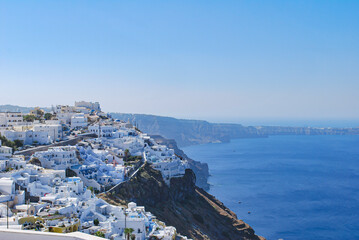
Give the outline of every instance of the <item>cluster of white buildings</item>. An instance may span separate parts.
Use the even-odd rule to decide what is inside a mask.
[[[54,107],[54,112],[55,114],[57,119],[63,124],[68,125],[71,129],[75,129],[87,127],[88,123],[87,122],[87,118],[91,112],[90,109],[85,108],[81,108],[73,106],[63,105],[57,105],[55,109]]]
[[[144,207],[138,206],[134,202],[129,203],[127,207],[114,206],[101,199],[97,198],[95,194],[85,184],[81,177],[66,177],[66,170],[60,170],[48,169],[27,163],[25,167],[20,169],[4,172],[0,172],[0,228],[6,228],[6,219],[9,219],[10,228],[15,229],[32,230],[36,230],[48,232],[65,233],[77,231],[93,235],[101,232],[105,238],[117,240],[126,240],[125,228],[132,229],[131,239],[142,240],[148,239],[152,236],[161,237],[158,239],[171,240],[176,236],[176,231],[174,227],[168,227],[164,224],[156,219],[150,212],[146,212]]]
[[[25,114],[18,112],[0,112],[0,135],[1,135],[12,141],[19,140],[25,145],[44,145],[65,139],[67,134],[63,132],[65,126],[69,127],[66,129],[74,129],[74,130],[87,128],[88,124],[88,117],[102,112],[98,102],[93,103],[91,102],[79,101],[81,102],[75,102],[75,106],[61,105],[54,106],[52,112],[53,116],[52,120],[48,120],[42,119],[29,122],[24,121]],[[33,113],[29,114],[33,116]]]
[[[25,167],[26,163],[23,157],[21,156],[13,156],[12,153],[12,148],[6,146],[2,146],[1,139],[0,142],[0,171],[9,171],[14,169],[16,170]]]
[[[102,137],[92,140],[100,143],[101,147],[122,157],[126,149],[133,156],[143,156],[144,160],[152,164],[153,167],[161,172],[166,183],[170,184],[170,179],[174,177],[182,177],[185,173],[185,169],[188,168],[188,162],[182,160],[176,156],[173,149],[169,149],[167,146],[158,144],[146,134],[135,130],[135,129],[131,124],[123,122],[112,122],[111,125],[107,125],[99,126],[99,124],[88,127],[89,131]]]
[[[48,169],[65,170],[79,163],[79,161],[77,157],[76,156],[76,147],[70,146],[65,146],[61,147],[51,147],[46,151],[40,151],[36,152],[33,156],[33,158],[38,158],[41,163],[41,166]]]
[[[41,132],[34,129],[33,125],[23,121],[23,114],[19,112],[0,112],[0,134],[8,139],[12,141],[17,140],[21,140],[24,144],[29,145],[35,143],[46,144],[50,141],[47,134],[45,132]]]
[[[92,138],[81,141],[74,146],[53,146],[44,151],[37,151],[31,156],[30,161],[40,163],[36,165],[31,164],[22,156],[13,156],[11,148],[0,145],[0,227],[5,225],[5,217],[9,215],[12,228],[62,233],[81,231],[86,234],[101,235],[108,239],[121,240],[127,239],[125,231],[131,228],[130,239],[143,240],[152,237],[165,240],[172,240],[177,236],[176,229],[165,225],[143,207],[132,202],[126,207],[114,206],[96,197],[95,193],[106,191],[112,187],[130,179],[140,165],[147,162],[161,172],[166,183],[170,184],[170,178],[183,176],[188,165],[174,154],[173,150],[158,144],[147,135],[136,130],[131,123],[112,119],[102,112],[98,103],[76,102],[74,106],[56,106],[55,112],[57,119],[39,122],[26,126],[20,121],[22,117],[10,115],[11,121],[3,121],[3,128],[9,128],[9,123],[18,123],[9,130],[5,130],[4,136],[9,136],[10,141],[15,138],[27,141],[32,132],[31,138],[37,139],[45,136],[53,141],[57,139],[61,140],[63,126],[87,133],[97,134],[97,138]],[[9,132],[25,132],[23,136],[12,137]],[[88,115],[98,120],[89,125],[87,121]],[[27,131],[16,131],[15,128],[21,126]],[[62,126],[54,129],[50,126]]]
[[[12,141],[19,140],[25,145],[34,145],[32,144],[41,145],[45,145],[55,141],[60,141],[63,137],[62,126],[59,121],[53,120],[45,120],[41,122],[38,119],[33,122],[24,122],[23,119],[24,114],[20,113],[0,113],[0,131],[0,135],[1,135]],[[7,118],[1,117],[2,116],[17,116],[12,118]]]

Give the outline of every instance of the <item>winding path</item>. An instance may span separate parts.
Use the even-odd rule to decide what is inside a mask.
[[[40,146],[20,151],[15,152],[14,155],[19,155],[30,156],[34,153],[38,151],[44,151],[48,150],[48,148],[57,146],[61,146],[74,145],[86,138],[93,138],[98,136],[92,133],[86,133],[84,134],[80,134],[76,137],[71,138],[63,141],[58,142],[48,145]]]
[[[147,153],[143,152],[143,156],[144,162],[141,166],[136,169],[135,172],[132,173],[128,179],[124,181],[117,184],[108,190],[101,193],[108,193],[112,191],[119,186],[124,183],[132,179],[143,166],[144,168],[145,163],[146,165],[147,159],[146,154]]]

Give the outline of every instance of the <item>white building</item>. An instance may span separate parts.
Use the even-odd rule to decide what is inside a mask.
[[[176,177],[182,177],[185,173],[185,169],[189,167],[188,166],[180,160],[162,160],[160,161],[152,161],[152,167],[157,170],[161,171],[162,174],[165,182],[168,184],[169,184],[171,178]]]
[[[10,229],[1,228],[0,231],[1,239],[4,240],[11,240],[15,239],[20,240],[103,240],[103,238],[98,237],[91,235],[79,232],[65,233],[60,233],[33,231]]]
[[[11,158],[10,157],[8,165],[13,169],[17,170],[20,169],[24,169],[26,166],[26,162],[23,156],[15,156]]]
[[[8,127],[17,125],[21,125],[23,122],[23,114],[20,112],[0,112],[0,127]]]
[[[62,146],[64,147],[52,147],[50,148],[46,151],[41,151],[37,152],[32,156],[39,159],[43,168],[49,168],[57,170],[64,170],[74,165],[77,165],[79,162],[76,156],[76,147],[66,146],[68,147]]]
[[[63,136],[62,125],[57,123],[49,122],[47,123],[42,123],[34,124],[34,128],[33,126],[34,132],[46,132],[51,142],[57,141],[61,140]]]
[[[90,109],[83,107],[76,107],[76,112],[86,114],[90,114],[91,113]]]
[[[94,133],[98,135],[100,137],[113,137],[114,133],[117,130],[111,125],[107,125],[96,124],[89,126],[89,128],[88,129],[90,133]]]
[[[41,182],[31,182],[33,183],[29,183],[27,188],[30,193],[31,196],[37,196],[41,197],[47,194],[52,192],[52,187],[49,187],[51,186],[41,184]]]
[[[8,158],[12,156],[12,148],[10,148],[12,147],[2,146],[1,139],[0,141],[0,159],[3,159]]]
[[[39,173],[38,171],[38,176],[36,180],[39,180],[42,184],[47,185],[53,186],[64,181],[66,177],[66,173],[65,170],[60,170],[46,169],[42,169]]]
[[[6,114],[4,113],[0,113],[0,127],[2,128],[6,128],[7,126],[7,121]]]
[[[4,132],[3,130],[3,135],[8,139],[12,141],[17,140],[18,140],[22,141],[25,145],[40,144],[42,145],[47,144],[51,141],[49,141],[48,133],[46,132],[37,131],[29,130],[21,131],[9,130],[5,130]]]
[[[0,193],[3,195],[11,195],[15,194],[15,184],[14,180],[13,180],[9,178],[0,178]]]
[[[56,116],[58,120],[60,120],[61,123],[69,125],[71,122],[71,117],[76,114],[76,109],[74,106],[62,105],[57,105],[55,109]]]
[[[95,103],[83,101],[78,101],[80,102],[75,102],[75,107],[85,107],[85,108],[99,112],[101,111],[100,105],[99,102],[95,102]]]
[[[84,192],[84,186],[83,182],[80,177],[67,177],[65,183],[64,181],[63,187],[66,187],[66,190],[71,193],[80,194]]]
[[[0,171],[4,171],[8,168],[9,164],[9,160],[7,159],[0,159]]]
[[[55,109],[55,113],[57,114],[58,113],[75,113],[75,107],[66,105],[57,105]]]
[[[74,115],[71,118],[71,129],[75,129],[87,127],[88,123],[87,122],[87,116],[86,118],[85,114],[82,113],[78,113]]]

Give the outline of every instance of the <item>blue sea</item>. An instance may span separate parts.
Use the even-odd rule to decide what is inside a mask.
[[[359,136],[273,136],[266,138],[244,139],[235,139],[228,143],[221,143],[198,145],[183,148],[186,154],[193,159],[208,163],[211,176],[208,180],[212,186],[209,192],[216,197],[237,214],[239,219],[242,219],[254,228],[256,234],[263,236],[269,240],[276,239],[290,240],[295,239],[336,239],[359,239]]]

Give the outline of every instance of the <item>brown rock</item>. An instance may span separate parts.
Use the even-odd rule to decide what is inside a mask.
[[[139,205],[143,205],[159,219],[169,225],[176,227],[178,232],[196,240],[203,240],[207,239],[218,240],[258,240],[265,239],[254,234],[254,230],[247,224],[241,220],[238,220],[236,215],[213,196],[209,194],[202,189],[195,186],[195,176],[192,170],[187,169],[185,175],[181,178],[171,178],[170,187],[164,183],[161,173],[151,168],[149,164],[146,164],[133,179],[123,184],[112,193],[98,195],[108,202],[122,204],[134,201]]]

